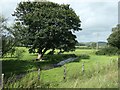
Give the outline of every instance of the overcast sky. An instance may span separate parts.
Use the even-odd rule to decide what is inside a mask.
[[[54,2],[61,4],[70,4],[70,7],[74,9],[76,13],[80,18],[81,22],[82,21],[81,25],[82,29],[83,30],[75,33],[77,35],[77,39],[80,43],[81,42],[98,41],[106,41],[107,37],[110,35],[112,27],[116,26],[118,22],[118,1],[120,0],[104,0],[106,1],[98,0],[48,0]],[[28,1],[26,0],[1,0],[0,3],[0,11],[4,16],[8,18],[8,19],[10,25],[13,21],[13,17],[11,15],[15,9],[18,2],[19,3],[21,1]]]

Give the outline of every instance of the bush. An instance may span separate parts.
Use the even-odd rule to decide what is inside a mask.
[[[46,58],[49,60],[55,63],[56,62],[58,62],[64,59],[62,56],[63,55],[50,55]]]
[[[73,61],[74,62],[80,62],[81,58],[78,58]]]
[[[76,55],[74,54],[56,54],[52,55],[47,55],[43,58],[50,61],[54,63],[57,63],[65,59],[67,59],[72,57],[76,57]]]
[[[64,59],[72,57],[78,57],[74,54],[62,54],[62,55]]]
[[[15,54],[15,58],[16,56],[17,60],[19,60],[23,57],[23,53],[26,51],[23,49],[16,49]]]
[[[103,48],[96,52],[96,55],[116,55],[118,51],[118,49],[114,47],[105,47],[107,48]]]
[[[90,57],[90,56],[86,54],[82,54],[78,57],[80,57],[80,59],[89,59]]]

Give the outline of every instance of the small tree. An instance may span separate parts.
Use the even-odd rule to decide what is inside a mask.
[[[15,43],[14,45],[14,40],[13,36],[9,33],[9,28],[8,28],[6,23],[7,19],[5,19],[1,14],[0,16],[0,27],[1,33],[0,31],[1,37],[0,37],[2,40],[1,39],[2,43],[1,46],[0,44],[2,51],[1,49],[2,55],[2,56],[6,55],[6,54],[11,52],[12,50],[13,52],[14,47]]]

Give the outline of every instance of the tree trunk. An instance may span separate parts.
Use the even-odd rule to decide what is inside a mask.
[[[40,60],[41,58],[42,53],[42,49],[39,49],[38,52],[38,56],[36,60]]]
[[[38,54],[37,60],[41,60],[43,57],[43,56],[47,50],[47,49],[46,47],[43,51],[42,53],[42,50],[39,49]]]
[[[41,59],[41,53],[38,53],[38,57],[37,58],[38,60]]]
[[[45,53],[45,52],[49,49],[45,48],[42,53],[41,55],[41,59]]]

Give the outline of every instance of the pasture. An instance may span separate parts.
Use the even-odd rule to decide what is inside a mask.
[[[76,49],[75,51],[69,52],[65,52],[64,55],[62,56],[56,54],[52,56],[48,56],[50,57],[48,58],[52,60],[37,61],[33,61],[37,56],[37,54],[30,54],[28,53],[28,49],[24,47],[20,47],[17,49],[21,49],[25,50],[25,51],[19,61],[18,59],[13,56],[12,59],[8,54],[7,57],[3,58],[2,71],[5,75],[4,82],[4,87],[11,88],[21,88],[19,87],[26,88],[118,88],[118,63],[117,56],[96,55],[95,54],[96,50],[92,49]],[[77,55],[76,56],[84,55],[88,55],[91,57],[89,58],[83,59],[79,57],[76,61],[69,63],[65,64],[66,68],[66,77],[65,81],[63,78],[64,74],[64,66],[53,68],[53,66],[52,65],[61,61],[64,59],[68,58],[73,54]],[[38,68],[41,68],[40,75],[38,75]],[[84,72],[82,72],[82,66],[84,63]],[[66,58],[64,57],[65,58],[62,57],[68,55]],[[56,49],[56,53],[58,52]],[[21,74],[21,77],[17,77],[20,76]]]

